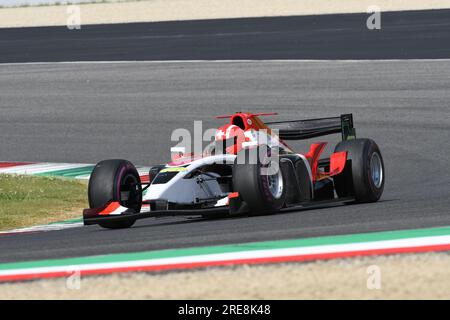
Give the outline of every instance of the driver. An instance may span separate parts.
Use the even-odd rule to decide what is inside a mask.
[[[236,155],[242,148],[242,144],[246,141],[245,137],[244,130],[237,126],[232,124],[228,124],[221,127],[216,131],[215,140],[215,154],[223,154],[223,153]]]

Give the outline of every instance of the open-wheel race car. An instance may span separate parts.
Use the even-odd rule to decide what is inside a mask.
[[[345,114],[338,117],[276,122],[263,122],[260,117],[274,114],[258,114],[238,112],[232,115],[217,117],[228,119],[228,123],[217,130],[214,141],[200,154],[180,153],[167,164],[150,167],[148,181],[142,181],[135,166],[127,160],[103,160],[96,165],[89,180],[88,195],[90,208],[83,211],[84,225],[98,224],[105,228],[130,228],[137,219],[166,216],[187,216],[216,217],[244,214],[248,215],[273,213],[289,210],[296,210],[317,205],[322,206],[333,203],[377,202],[383,192],[385,177],[383,159],[378,146],[373,140],[356,138],[352,114]],[[313,142],[306,154],[294,152],[285,141],[309,139],[330,134],[341,134],[342,140],[335,147],[330,157],[321,158],[326,142]]]

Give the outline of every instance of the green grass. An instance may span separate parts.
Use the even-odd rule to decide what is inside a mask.
[[[8,175],[0,174],[0,230],[4,230],[35,225],[48,223],[81,217],[83,209],[87,207],[87,184],[83,182],[55,177],[44,177],[30,176]]]

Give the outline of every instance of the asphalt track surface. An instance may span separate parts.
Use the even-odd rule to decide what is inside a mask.
[[[366,26],[367,14],[322,15],[314,16],[258,18],[172,22],[123,24],[92,26],[82,26],[81,30],[69,30],[65,27],[51,27],[0,29],[0,62],[64,61],[135,60],[253,59],[379,59],[446,58],[450,57],[450,10],[381,13],[381,30],[368,30]]]
[[[277,111],[281,115],[274,119],[314,118],[353,112],[359,137],[370,137],[377,141],[384,156],[387,177],[384,195],[379,203],[334,207],[264,216],[203,221],[172,218],[140,221],[130,230],[104,230],[96,226],[42,233],[2,236],[0,240],[0,262],[6,262],[209,245],[450,225],[450,179],[448,149],[450,133],[450,60],[412,61],[273,61],[118,63],[0,65],[0,160],[94,163],[105,158],[125,158],[142,165],[161,163],[168,159],[172,131],[177,128],[193,129],[193,120],[203,120],[204,129],[221,125],[214,115],[242,111]],[[0,62],[90,60],[278,59],[295,58],[322,59],[450,58],[449,34],[450,10],[437,11],[382,14],[382,31],[368,31],[365,27],[366,15],[354,15],[225,20],[87,27],[77,34],[61,28],[0,29]],[[306,143],[296,143],[300,152],[307,151]],[[338,138],[330,136],[329,153]]]
[[[94,162],[107,158],[127,158],[138,164],[151,164],[163,162],[169,157],[170,135],[175,128],[193,129],[193,120],[204,120],[204,129],[221,124],[212,116],[242,110],[279,112],[277,119],[311,118],[353,112],[359,137],[370,137],[377,141],[384,156],[387,177],[384,195],[379,203],[334,207],[265,216],[199,221],[174,218],[142,220],[129,230],[104,230],[96,226],[34,234],[2,236],[0,240],[0,262],[210,245],[230,243],[306,237],[450,225],[450,179],[448,149],[450,133],[449,83],[450,61],[398,61],[320,62],[290,61],[141,63],[10,65],[0,66],[0,147],[2,160]],[[299,151],[307,151],[304,144],[299,144]],[[338,137],[331,137],[332,145]]]

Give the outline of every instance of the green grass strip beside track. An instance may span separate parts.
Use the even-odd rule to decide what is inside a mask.
[[[86,183],[60,177],[50,177],[18,175],[0,174],[0,230],[9,230],[39,225],[44,225],[52,222],[70,219],[75,219],[81,216],[82,209],[87,207],[87,188]]]
[[[348,235],[329,236],[312,238],[245,243],[217,246],[199,247],[180,249],[173,249],[131,253],[113,254],[85,257],[59,259],[0,264],[0,270],[18,269],[44,267],[79,265],[86,264],[103,263],[120,262],[188,256],[224,253],[229,253],[243,251],[264,250],[314,246],[346,244],[361,242],[368,242],[422,237],[450,235],[450,227],[442,227],[438,228],[420,229],[367,233]]]

